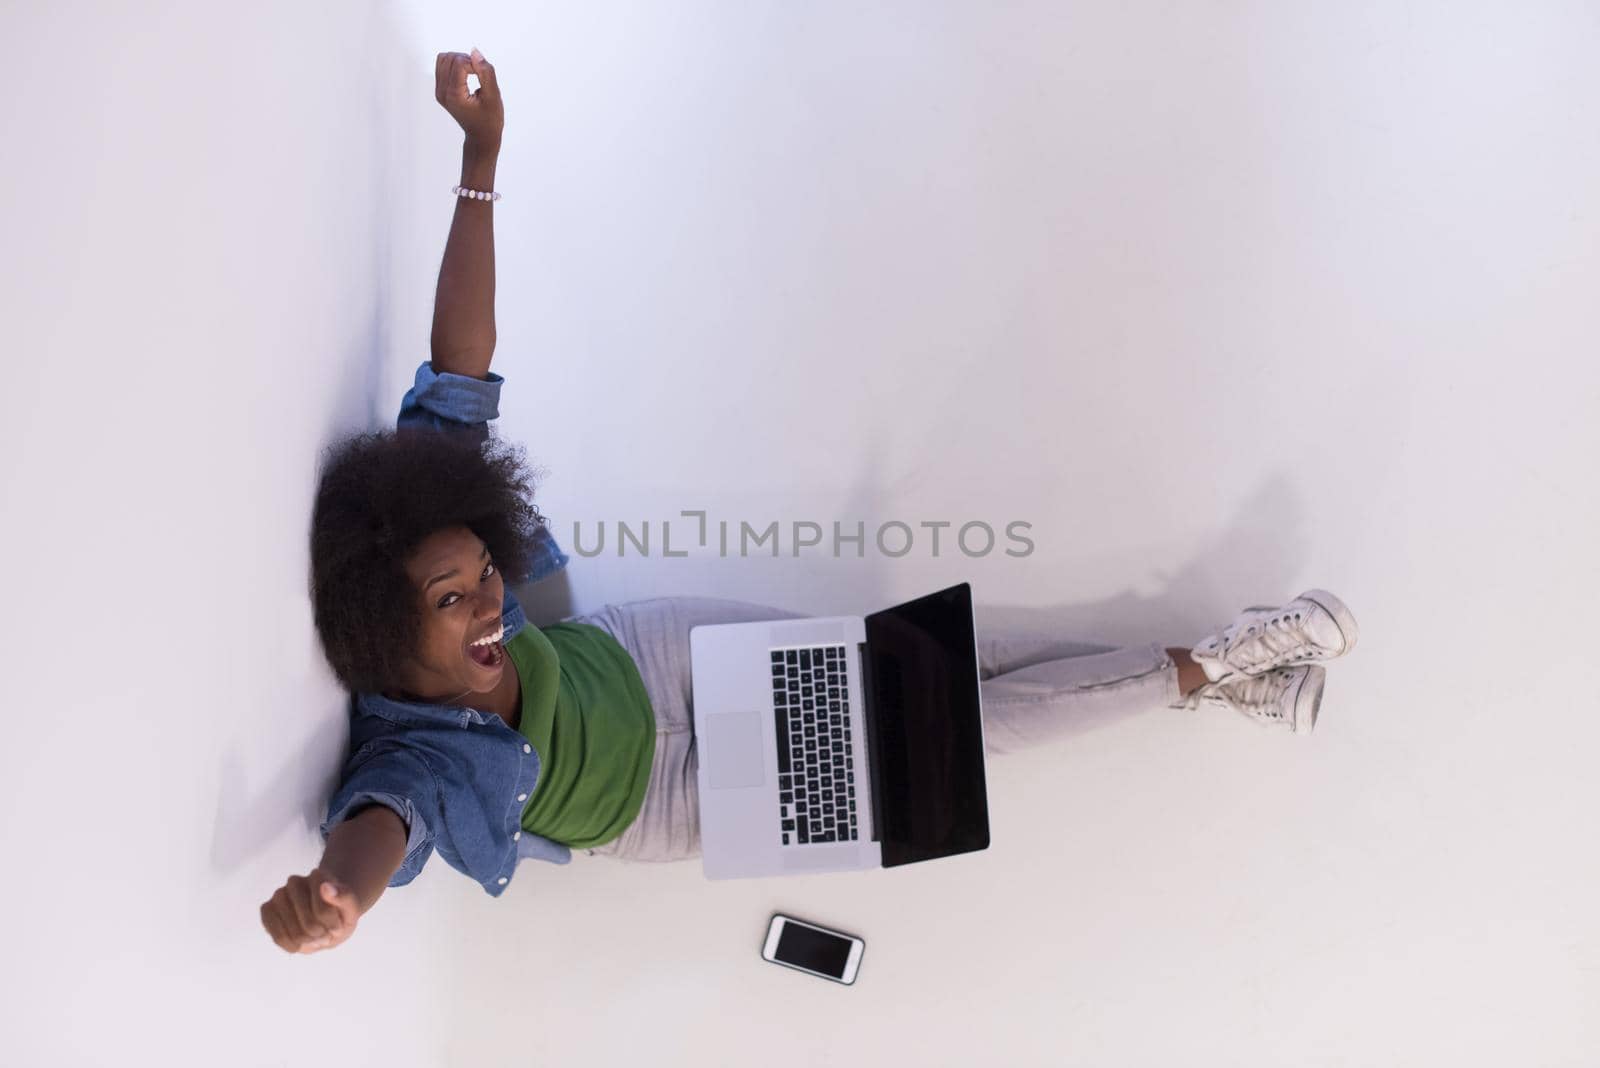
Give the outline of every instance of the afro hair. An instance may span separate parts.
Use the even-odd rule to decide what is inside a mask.
[[[326,657],[338,679],[353,694],[402,690],[404,667],[416,658],[422,639],[422,600],[405,570],[406,563],[428,536],[465,525],[486,543],[507,587],[528,581],[536,528],[547,523],[531,502],[533,480],[544,472],[525,468],[523,449],[506,445],[490,431],[481,438],[415,428],[359,434],[326,448],[311,521],[310,583],[315,625]]]

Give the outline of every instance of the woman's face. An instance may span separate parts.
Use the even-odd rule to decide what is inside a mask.
[[[503,607],[503,580],[487,553],[487,545],[466,526],[439,532],[426,539],[407,562],[406,570],[422,601],[422,629],[420,657],[412,662],[406,682],[407,701],[472,705],[474,697],[487,697],[499,683],[508,663],[504,654],[493,668],[476,662],[468,652],[469,643],[495,632],[500,626]]]

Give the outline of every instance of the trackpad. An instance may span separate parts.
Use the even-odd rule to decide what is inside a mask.
[[[710,714],[707,718],[707,750],[708,782],[712,789],[761,786],[764,782],[763,714],[756,712]]]
[[[784,850],[781,854],[785,871],[834,870],[859,867],[859,849],[855,844],[831,848],[810,847],[796,850]]]

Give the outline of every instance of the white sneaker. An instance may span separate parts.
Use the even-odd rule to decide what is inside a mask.
[[[1325,684],[1325,669],[1318,664],[1281,668],[1253,677],[1235,677],[1227,681],[1202,684],[1179,703],[1169,707],[1193,709],[1204,703],[1230,708],[1269,726],[1285,726],[1296,733],[1309,733],[1315,725]]]
[[[1249,677],[1261,675],[1280,667],[1334,659],[1350,652],[1357,642],[1358,628],[1354,617],[1345,603],[1326,590],[1314,589],[1305,592],[1283,607],[1251,606],[1219,634],[1211,636],[1195,646],[1190,655],[1213,683],[1240,676]]]

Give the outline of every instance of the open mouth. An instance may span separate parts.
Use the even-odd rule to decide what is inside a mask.
[[[492,669],[501,665],[504,659],[504,650],[502,641],[487,645],[471,645],[467,647],[469,657],[481,666]]]

